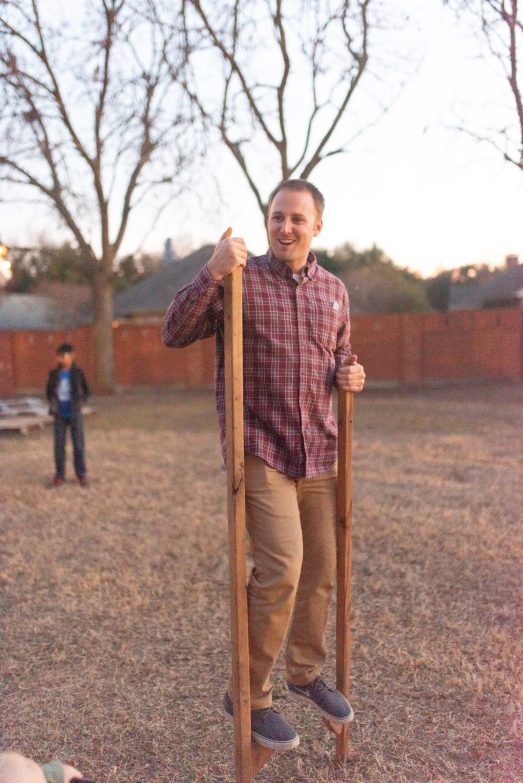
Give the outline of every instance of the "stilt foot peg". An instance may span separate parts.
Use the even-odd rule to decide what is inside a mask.
[[[273,750],[265,747],[257,743],[253,742],[251,747],[252,749],[252,773],[254,777],[265,765],[274,752]]]
[[[336,735],[340,735],[342,732],[345,724],[335,723],[326,718],[323,718],[323,722],[328,729]]]

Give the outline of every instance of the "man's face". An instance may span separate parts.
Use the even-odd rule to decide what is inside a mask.
[[[298,191],[283,189],[277,193],[272,202],[268,218],[268,235],[270,247],[277,259],[288,264],[295,273],[305,266],[311,243],[314,237],[320,233],[323,224],[321,217],[318,213],[312,195],[307,191]]]
[[[74,353],[64,353],[58,355],[58,361],[60,366],[64,369],[70,369],[74,359]]]

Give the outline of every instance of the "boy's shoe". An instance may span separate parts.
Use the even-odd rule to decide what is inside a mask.
[[[77,479],[79,484],[83,487],[87,487],[89,484],[88,480],[86,475],[82,476],[78,476]]]
[[[290,750],[298,746],[300,741],[298,735],[294,729],[278,711],[271,707],[266,708],[256,709],[251,711],[251,733],[254,741],[263,746],[276,751],[283,751]],[[233,715],[233,704],[227,692],[223,702],[225,713],[231,719]]]
[[[52,486],[54,487],[58,487],[64,484],[64,478],[63,478],[56,476],[55,476],[52,481]]]
[[[307,700],[326,717],[333,722],[343,724],[351,722],[354,718],[354,713],[350,704],[344,695],[340,691],[329,687],[321,678],[317,678],[309,684],[304,686],[297,686],[287,681],[287,686],[289,691],[293,696]]]

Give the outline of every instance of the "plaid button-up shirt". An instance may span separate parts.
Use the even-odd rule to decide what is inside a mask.
[[[297,284],[289,265],[277,260],[270,250],[266,255],[249,258],[243,274],[244,376],[244,428],[245,452],[259,457],[282,473],[293,478],[318,476],[331,468],[337,457],[337,428],[332,409],[332,395],[337,367],[351,356],[348,294],[342,282],[317,264],[315,256],[310,252],[304,275]],[[223,449],[225,441],[223,310],[223,284],[213,279],[205,266],[191,282],[177,293],[165,315],[162,331],[162,342],[168,347],[183,347],[197,340],[216,334],[216,399]]]

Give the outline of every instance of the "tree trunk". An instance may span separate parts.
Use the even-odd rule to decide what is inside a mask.
[[[97,392],[110,393],[114,392],[113,351],[113,287],[111,277],[101,268],[94,273],[93,284],[94,324],[93,340],[95,363],[95,369],[94,386]],[[103,261],[102,266],[106,266]]]

